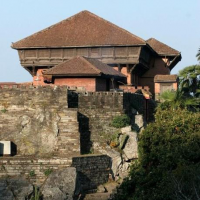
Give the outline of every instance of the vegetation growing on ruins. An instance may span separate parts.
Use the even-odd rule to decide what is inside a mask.
[[[123,115],[114,117],[113,121],[112,121],[111,125],[116,128],[122,128],[126,126],[130,125],[130,118],[126,115],[125,114]]]
[[[170,200],[175,199],[186,199],[190,200],[197,199],[200,194],[199,186],[200,184],[199,174],[200,160],[200,113],[198,112],[194,113],[182,108],[176,108],[176,110],[172,107],[160,107],[157,110],[155,117],[156,118],[154,123],[149,124],[139,138],[139,160],[133,164],[129,176],[126,181],[122,184],[121,188],[123,192],[117,196],[117,200],[127,199],[142,200],[155,200],[166,199]],[[185,196],[185,198],[181,197]]]

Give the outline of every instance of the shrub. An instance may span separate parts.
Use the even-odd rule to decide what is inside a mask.
[[[126,115],[125,114],[123,115],[114,117],[113,121],[112,121],[111,125],[116,128],[122,128],[126,126],[130,125],[130,118]]]
[[[34,177],[36,175],[34,170],[31,170],[29,173],[30,178],[31,177]]]
[[[49,168],[44,171],[45,176],[49,176],[53,171],[54,170]]]
[[[150,123],[139,137],[139,160],[132,165],[129,177],[121,186],[122,193],[117,194],[116,200],[128,199],[137,200],[158,200],[165,199],[170,200],[181,199],[196,200],[200,194],[200,141],[200,112],[190,112],[187,110],[178,108],[176,109],[168,107],[169,108],[164,110],[158,109],[155,118],[155,123]]]

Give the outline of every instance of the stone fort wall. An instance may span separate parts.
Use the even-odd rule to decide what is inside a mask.
[[[70,166],[73,158],[73,166],[76,166],[83,175],[83,181],[85,177],[89,177],[89,189],[98,186],[97,177],[92,175],[97,174],[102,177],[101,183],[108,179],[110,160],[106,157],[98,157],[93,156],[89,157],[77,158],[82,153],[90,153],[94,142],[99,142],[105,146],[104,133],[112,133],[117,130],[109,125],[114,117],[125,113],[129,115],[134,123],[134,115],[138,112],[144,114],[147,119],[148,115],[147,107],[153,107],[153,103],[150,100],[146,101],[143,96],[134,94],[117,92],[88,92],[68,91],[69,88],[64,86],[60,87],[52,87],[48,86],[42,87],[25,86],[9,87],[3,86],[0,90],[0,141],[11,141],[17,146],[15,155],[12,159],[0,158],[1,169],[0,176],[6,175],[23,174],[28,175],[32,169],[37,173],[33,180],[42,182],[45,178],[44,171],[50,168],[57,169],[64,167]],[[86,174],[91,172],[91,167],[94,167],[91,174]],[[82,162],[88,164],[83,167]],[[101,162],[103,167],[100,170]]]

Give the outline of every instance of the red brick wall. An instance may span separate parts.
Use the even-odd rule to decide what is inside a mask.
[[[33,77],[33,85],[35,86],[42,85],[46,85],[48,84],[44,83],[44,80],[42,72],[43,69],[38,69],[37,71],[37,75]]]
[[[141,86],[146,86],[147,84],[150,88],[150,92],[152,93],[155,93],[154,82],[154,76],[158,74],[166,75],[170,74],[170,72],[169,68],[166,67],[166,63],[164,62],[162,58],[156,58],[154,63],[150,69],[140,78],[139,77],[139,82],[137,83]]]
[[[128,85],[132,84],[131,78],[131,74],[127,72],[127,67],[122,67],[121,69],[121,73],[125,75],[126,77],[127,75],[127,83]]]
[[[96,91],[96,83],[95,78],[83,78],[79,77],[81,78],[55,78],[54,83],[56,85],[65,85],[70,86],[83,87],[88,91],[92,91],[92,92]]]

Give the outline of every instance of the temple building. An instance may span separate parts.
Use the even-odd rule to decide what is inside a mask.
[[[12,44],[12,48],[18,50],[21,65],[33,76],[33,84],[38,85],[53,84],[58,85],[81,86],[85,87],[89,91],[107,91],[116,88],[120,88],[126,91],[134,91],[135,88],[149,88],[151,93],[155,94],[155,88],[154,77],[157,75],[169,75],[174,66],[181,60],[181,53],[178,51],[153,38],[146,41],[139,37],[111,23],[88,11],[83,11],[75,15],[47,28],[21,40]]]

